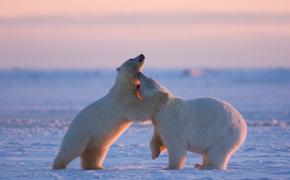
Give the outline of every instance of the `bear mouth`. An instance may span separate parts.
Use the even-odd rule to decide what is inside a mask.
[[[143,67],[144,61],[139,62],[139,60],[137,65],[138,69],[138,73],[139,72],[141,71]]]
[[[136,57],[138,69],[139,73],[140,72],[143,66],[145,60],[145,56],[142,54]]]

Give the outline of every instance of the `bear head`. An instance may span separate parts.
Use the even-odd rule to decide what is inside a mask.
[[[122,84],[134,85],[135,87],[139,85],[140,83],[140,81],[138,77],[138,73],[140,72],[142,68],[144,63],[145,57],[143,54],[140,54],[140,55],[134,58],[132,58],[126,61],[118,68],[117,69],[118,73],[117,78],[118,76],[118,82],[122,82]]]
[[[139,74],[140,84],[139,88],[141,96],[145,98],[145,97],[149,97],[159,92],[161,92],[166,93],[170,95],[170,94],[169,90],[168,90],[157,81],[149,77],[147,77],[142,73],[140,72]]]

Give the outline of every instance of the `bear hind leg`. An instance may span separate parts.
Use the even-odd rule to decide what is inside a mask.
[[[226,143],[220,142],[218,143],[213,145],[209,148],[206,156],[207,158],[207,165],[201,168],[202,169],[215,169],[226,170],[229,160],[232,155],[236,150],[237,149],[230,145],[232,143]]]
[[[64,158],[60,155],[58,155],[55,159],[53,165],[53,170],[64,169],[66,168],[70,161],[72,161],[72,158],[71,160],[67,158]]]
[[[207,170],[216,169],[225,170],[227,169],[227,165],[229,160],[231,156],[232,155],[228,152],[221,153],[217,153],[213,151],[214,152],[209,152],[208,157],[209,161],[207,165],[203,166],[200,168],[199,169],[203,170]]]
[[[220,141],[218,143],[214,144],[208,149],[207,154],[208,165],[202,169],[217,169],[226,170],[229,160],[233,154],[235,152],[236,152],[240,145],[241,145],[240,136],[239,132],[236,132],[232,129],[230,129],[229,134]]]
[[[65,169],[70,162],[74,159],[79,156],[80,153],[78,152],[72,153],[74,152],[66,153],[63,152],[61,150],[55,159],[53,165],[53,170],[64,169]]]
[[[96,148],[89,148],[91,149],[86,149],[81,155],[81,165],[83,169],[90,170],[95,169],[93,170],[103,169],[102,165],[103,163],[103,161],[106,155],[108,150],[105,148],[100,149]]]
[[[67,136],[65,136],[59,152],[53,163],[53,168],[54,170],[59,169],[65,169],[69,163],[77,157],[83,152],[86,147],[86,141],[73,141],[72,138],[67,138]]]

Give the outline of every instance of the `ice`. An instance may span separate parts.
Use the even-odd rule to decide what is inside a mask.
[[[162,154],[156,161],[151,159],[149,144],[152,133],[152,127],[150,122],[135,124],[128,129],[112,146],[104,163],[105,170],[91,171],[80,170],[79,159],[74,160],[66,170],[52,171],[51,165],[60,145],[62,138],[72,119],[82,108],[105,94],[112,85],[116,72],[112,70],[66,70],[62,71],[48,70],[18,70],[0,70],[0,179],[120,179],[252,179],[289,179],[290,173],[290,70],[284,69],[229,70],[207,69],[200,69],[193,72],[203,72],[197,76],[185,75],[183,70],[146,70],[144,74],[156,78],[176,95],[189,99],[207,96],[211,96],[226,100],[235,106],[246,118],[249,128],[248,136],[245,143],[234,155],[230,161],[227,171],[201,171],[194,168],[195,163],[200,163],[201,159],[198,155],[189,153],[185,168],[181,170],[164,170],[167,164],[167,153]]]

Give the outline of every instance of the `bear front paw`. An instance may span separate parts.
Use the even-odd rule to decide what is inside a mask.
[[[159,157],[160,153],[161,153],[159,149],[155,148],[151,148],[151,156],[153,160],[154,160]]]

